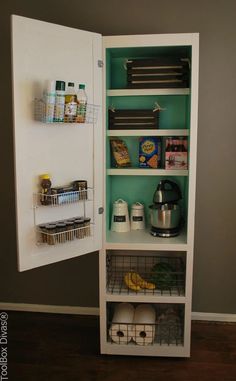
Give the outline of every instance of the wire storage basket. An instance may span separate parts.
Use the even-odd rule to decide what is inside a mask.
[[[53,110],[50,114],[55,116],[49,118],[48,115],[48,108],[54,110],[55,106],[54,104],[47,104],[41,99],[36,98],[34,101],[34,117],[36,121],[40,121],[41,122],[50,124],[61,123],[72,123],[76,124],[81,123],[95,124],[97,122],[99,110],[100,110],[100,106],[99,105],[89,104],[86,105],[86,109],[85,118],[83,122],[75,116],[69,116],[71,117],[63,116],[65,117],[61,120],[56,120],[55,115]]]
[[[108,317],[107,341],[112,344],[125,345],[129,345],[150,346],[155,345],[178,346],[182,346],[184,341],[184,305],[170,304],[154,304],[150,305],[144,304],[140,305],[135,303],[132,305],[134,312],[141,307],[147,308],[145,307],[147,306],[155,311],[155,321],[152,323],[143,321],[141,324],[133,321],[127,323],[127,320],[119,321],[114,320],[115,312],[116,308],[119,307],[119,303],[115,303],[109,303],[108,310]],[[135,319],[135,312],[134,313],[134,321]],[[127,304],[125,303],[120,303],[120,304]]]
[[[139,294],[156,295],[185,296],[185,263],[182,257],[152,256],[118,255],[107,255],[107,292],[111,294]]]
[[[61,205],[65,205],[93,200],[93,188],[88,187],[78,191],[59,192],[55,194],[34,193],[33,198],[33,203],[35,207],[43,206],[47,206],[56,207]]]
[[[55,245],[91,237],[93,234],[93,229],[94,223],[92,223],[90,218],[78,217],[65,220],[55,221],[50,223],[38,225],[36,226],[37,242],[39,244]]]

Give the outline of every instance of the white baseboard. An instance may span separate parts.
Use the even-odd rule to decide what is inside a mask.
[[[33,304],[17,303],[6,303],[2,302],[4,303],[0,303],[0,310],[5,311],[5,310],[16,311],[36,312],[49,313],[68,314],[87,315],[99,315],[99,308],[91,307],[68,306],[46,305]]]
[[[236,314],[230,314],[214,313],[196,312],[192,312],[191,318],[192,320],[205,321],[227,322],[236,322]]]
[[[0,310],[3,311],[7,310],[12,311],[40,312],[45,313],[71,314],[82,315],[92,315],[99,316],[99,308],[93,307],[66,306],[48,305],[31,304],[19,303],[6,303],[2,302],[4,303],[0,303]],[[191,319],[194,320],[201,321],[232,322],[236,322],[236,314],[207,313],[203,312],[192,312]]]

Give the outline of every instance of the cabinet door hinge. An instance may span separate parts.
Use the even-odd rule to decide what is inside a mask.
[[[98,67],[102,68],[104,65],[103,61],[102,60],[98,60]]]
[[[103,214],[104,210],[104,208],[103,207],[99,207],[98,210],[98,214]]]

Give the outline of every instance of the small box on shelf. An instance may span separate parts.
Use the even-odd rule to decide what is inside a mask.
[[[188,153],[187,138],[185,137],[168,137],[167,139],[166,137],[165,148],[165,169],[170,170],[184,170],[188,169]]]

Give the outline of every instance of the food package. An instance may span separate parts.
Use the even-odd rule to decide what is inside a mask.
[[[161,157],[161,141],[159,138],[155,137],[141,137],[139,140],[139,167],[144,168],[158,168],[160,167]]]
[[[111,160],[112,167],[122,168],[123,167],[130,167],[131,165],[128,149],[125,143],[122,139],[111,139],[110,143],[111,145],[112,162]]]

